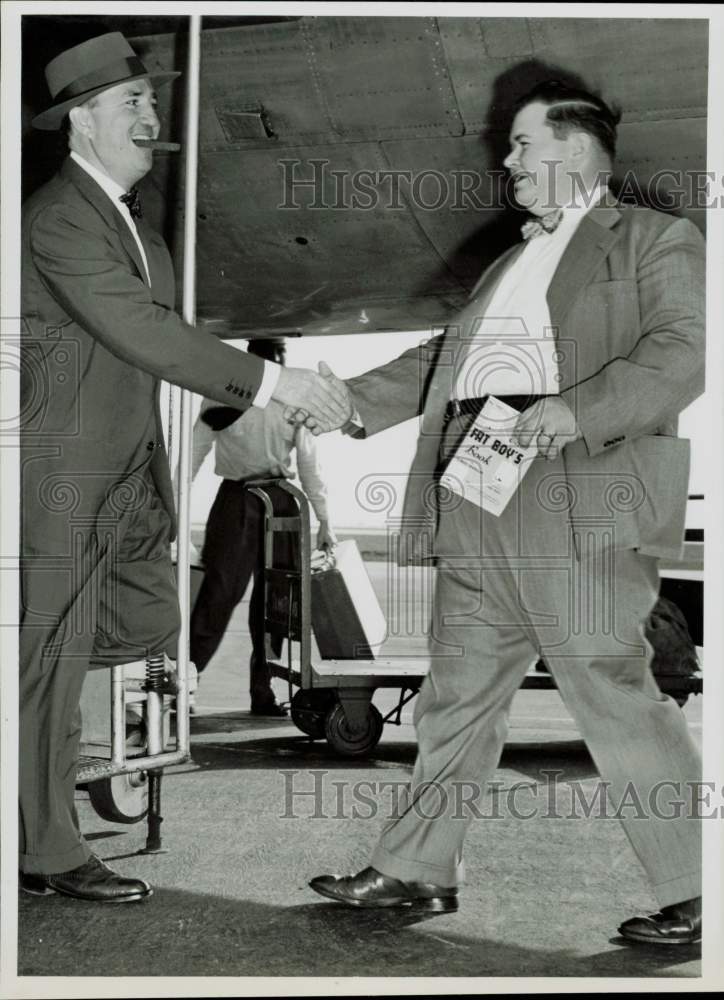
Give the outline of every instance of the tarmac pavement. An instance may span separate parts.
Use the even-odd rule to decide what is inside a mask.
[[[249,714],[247,601],[239,607],[218,653],[201,679],[192,726],[193,762],[169,770],[163,779],[164,855],[137,855],[145,840],[145,825],[107,824],[96,815],[86,797],[77,801],[82,828],[96,853],[121,872],[146,878],[155,888],[151,899],[125,906],[90,904],[57,897],[19,899],[19,974],[28,976],[319,977],[699,977],[699,947],[657,948],[627,945],[615,932],[623,918],[659,909],[617,820],[594,815],[571,818],[575,797],[593,801],[599,781],[593,764],[556,691],[520,691],[514,702],[509,736],[486,817],[473,822],[466,842],[467,879],[457,912],[433,915],[402,910],[359,910],[324,901],[306,886],[311,877],[327,872],[353,872],[365,867],[391,799],[380,783],[408,780],[416,757],[410,705],[404,710],[402,726],[386,725],[380,744],[366,761],[339,760],[325,742],[311,742],[288,720],[254,718]],[[389,575],[384,562],[367,565],[389,618]],[[701,697],[693,697],[684,709],[695,737],[701,739]],[[381,708],[393,705],[397,693],[385,690],[374,697]],[[420,634],[394,639],[411,649],[425,646]],[[419,611],[419,601],[407,591],[401,603]],[[286,699],[286,684],[275,679],[278,698]]]

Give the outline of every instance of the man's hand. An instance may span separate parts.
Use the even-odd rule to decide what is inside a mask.
[[[351,397],[345,383],[336,377],[324,361],[319,361],[319,375],[300,369],[290,369],[317,380],[316,386],[321,382],[329,396],[329,401],[325,401],[325,407],[315,409],[308,399],[301,405],[295,401],[284,399],[279,395],[279,384],[275,393],[275,397],[288,404],[285,408],[285,417],[289,423],[303,424],[315,435],[339,429],[350,419],[353,411]],[[283,373],[291,371],[284,368]]]
[[[330,549],[337,544],[337,538],[328,521],[322,520],[319,524],[316,546],[318,550],[325,549]]]
[[[288,465],[284,465],[280,463],[273,463],[268,471],[265,475],[265,478],[291,479],[294,475],[294,471],[292,467]]]
[[[513,441],[522,447],[527,447],[532,443],[537,446],[539,456],[549,459],[554,459],[565,445],[578,439],[582,436],[572,411],[563,400],[555,396],[549,396],[537,402],[524,411],[518,418],[513,433]]]

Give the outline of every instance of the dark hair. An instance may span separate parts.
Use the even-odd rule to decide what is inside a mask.
[[[593,136],[612,160],[615,156],[617,133],[616,129],[621,117],[620,110],[611,108],[599,97],[583,89],[576,89],[556,80],[550,80],[536,86],[516,102],[516,112],[533,103],[541,103],[548,106],[546,118],[557,138],[561,138],[576,130],[583,131]]]
[[[266,360],[274,361],[276,352],[280,349],[286,349],[286,343],[284,338],[263,338],[249,340],[247,351]]]

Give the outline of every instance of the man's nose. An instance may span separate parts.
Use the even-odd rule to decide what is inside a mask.
[[[510,169],[517,160],[515,153],[512,150],[508,155],[503,161],[503,165],[506,169]]]
[[[155,129],[160,130],[160,122],[155,107],[149,103],[142,108],[142,120]]]

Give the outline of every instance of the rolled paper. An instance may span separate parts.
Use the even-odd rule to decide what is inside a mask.
[[[150,148],[157,151],[176,152],[180,151],[181,147],[179,143],[165,142],[149,138],[141,137],[133,138],[134,143],[140,146]]]

